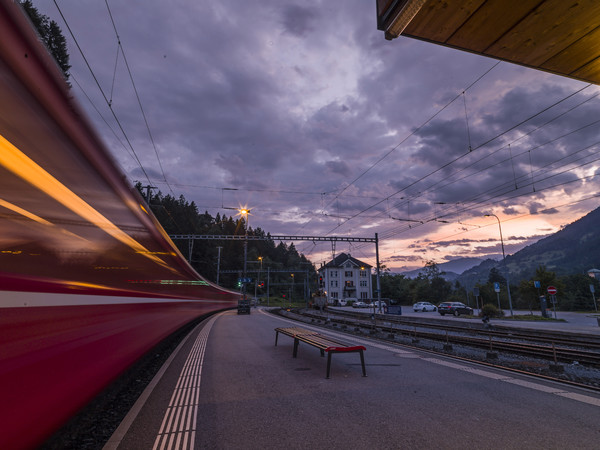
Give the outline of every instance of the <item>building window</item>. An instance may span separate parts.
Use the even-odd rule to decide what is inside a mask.
[[[338,281],[336,280],[331,280],[331,287],[338,287]]]
[[[360,282],[360,286],[363,287],[367,287],[367,281],[365,280],[361,280]]]
[[[361,299],[366,299],[368,298],[367,293],[368,292],[361,292]]]
[[[367,275],[367,271],[365,270],[361,270],[360,273],[360,277],[366,277]]]
[[[338,292],[331,292],[331,298],[337,299],[338,297]]]
[[[338,275],[337,270],[329,272],[331,273],[331,277],[337,277]]]
[[[345,286],[348,287],[354,287],[354,284],[352,280],[348,280],[350,281],[345,281]]]
[[[353,271],[345,271],[345,277],[350,278],[348,277],[353,277]]]

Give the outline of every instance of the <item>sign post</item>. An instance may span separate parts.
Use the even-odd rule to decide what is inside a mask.
[[[494,282],[494,289],[497,294],[498,310],[499,314],[501,310],[500,300],[499,298],[500,286],[499,282]]]
[[[555,319],[557,319],[556,310],[556,298],[557,288],[553,286],[548,286],[547,289],[548,294],[550,295],[553,306],[554,313]]]

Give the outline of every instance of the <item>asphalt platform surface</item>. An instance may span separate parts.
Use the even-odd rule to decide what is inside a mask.
[[[600,441],[600,393],[454,360],[416,350],[319,329],[323,334],[338,335],[348,343],[366,346],[367,377],[362,376],[359,355],[355,353],[333,355],[331,379],[325,379],[326,361],[317,349],[301,343],[297,358],[292,358],[293,339],[281,335],[276,347],[274,328],[298,324],[255,307],[250,315],[238,315],[234,310],[219,314],[201,323],[167,363],[110,440],[105,449],[195,448],[200,449],[522,449],[597,449]]]

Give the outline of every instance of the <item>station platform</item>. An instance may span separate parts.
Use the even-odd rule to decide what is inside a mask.
[[[367,377],[362,376],[360,361],[356,354],[336,354],[332,361],[331,378],[325,379],[326,361],[315,348],[300,344],[297,358],[292,358],[293,339],[281,335],[276,347],[274,329],[298,324],[255,307],[249,315],[239,315],[233,310],[209,317],[195,329],[166,363],[106,445],[104,449],[261,449],[280,448],[293,449],[436,448],[445,449],[468,448],[597,448],[600,436],[597,418],[600,413],[600,394],[587,389],[566,386],[492,368],[483,367],[412,349],[313,327],[318,331],[367,348],[365,354]]]

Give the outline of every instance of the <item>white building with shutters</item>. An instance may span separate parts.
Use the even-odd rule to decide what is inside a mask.
[[[328,303],[334,304],[341,299],[356,299],[365,301],[373,298],[371,270],[372,266],[355,258],[350,255],[345,253],[341,253],[332,260],[318,269],[319,277],[322,278],[322,288],[326,293]]]

